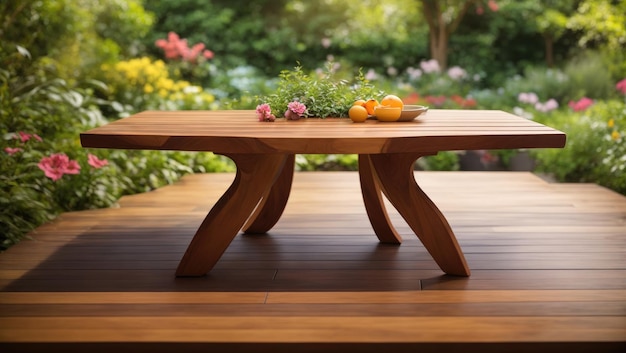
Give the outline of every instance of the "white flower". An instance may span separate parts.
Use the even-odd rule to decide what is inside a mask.
[[[520,103],[535,104],[539,101],[538,97],[535,93],[531,92],[527,93],[523,92],[518,95],[518,100]]]
[[[448,72],[448,76],[454,80],[460,80],[466,77],[467,76],[467,72],[465,70],[458,66],[454,66],[450,68],[449,68],[447,74]]]
[[[426,61],[422,61],[420,62],[420,66],[424,73],[437,73],[441,71],[439,64],[435,59],[433,59]]]

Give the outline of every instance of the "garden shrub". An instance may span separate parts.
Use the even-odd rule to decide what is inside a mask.
[[[587,51],[569,61],[564,68],[564,72],[568,78],[568,84],[563,86],[567,88],[565,98],[568,100],[578,99],[582,97],[589,97],[595,99],[609,99],[614,92],[612,84],[613,81],[610,72],[599,53]]]
[[[596,102],[586,110],[582,112],[561,111],[557,114],[551,114],[550,117],[538,116],[543,123],[565,132],[567,136],[567,142],[564,149],[549,149],[533,150],[533,154],[539,163],[537,171],[552,174],[558,181],[575,182],[594,182],[626,195],[626,105],[623,101],[613,100]]]

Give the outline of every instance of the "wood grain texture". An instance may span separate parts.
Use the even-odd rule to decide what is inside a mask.
[[[263,196],[254,212],[246,222],[242,229],[244,233],[251,234],[263,234],[269,231],[279,220],[286,206],[291,190],[295,165],[295,155],[286,155],[285,162],[279,175],[267,194]]]
[[[374,231],[378,238],[382,243],[395,244],[401,244],[402,238],[397,232],[393,226],[386,210],[385,200],[382,190],[380,186],[380,182],[368,155],[359,155],[358,159],[359,169],[359,176],[364,205],[370,222]]]
[[[292,192],[279,222],[264,236],[238,234],[212,271],[203,278],[174,278],[176,265],[206,214],[236,178],[234,174],[189,175],[176,183],[149,193],[123,197],[116,208],[66,213],[30,234],[31,238],[0,254],[0,352],[173,352],[448,352],[623,352],[626,339],[626,198],[594,184],[551,184],[530,173],[490,172],[415,172],[415,180],[445,215],[472,270],[472,277],[445,276],[397,211],[384,199],[387,212],[403,242],[399,245],[380,244],[369,223],[359,188],[358,172],[295,173]]]
[[[348,119],[302,119],[295,121],[258,122],[253,111],[149,111],[140,113],[91,130],[81,134],[81,142],[83,147],[201,151],[221,153],[360,153],[366,154],[411,152],[426,153],[435,151],[485,149],[563,147],[565,143],[565,134],[544,125],[501,111],[430,110],[426,115],[414,121],[389,123],[369,120],[364,123],[354,124]]]

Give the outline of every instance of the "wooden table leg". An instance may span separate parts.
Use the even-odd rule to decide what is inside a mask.
[[[290,193],[294,174],[295,158],[294,154],[286,155],[286,160],[280,174],[267,194],[263,196],[260,202],[253,213],[242,228],[243,232],[249,234],[263,234],[269,231],[279,220],[286,206]]]
[[[413,167],[414,163],[421,155],[400,153],[396,154],[374,154],[368,155],[378,180],[387,197],[415,233],[441,269],[449,275],[470,276],[470,270],[454,234],[445,217],[436,206],[421,189],[415,180]]]
[[[393,226],[388,216],[379,182],[370,160],[369,155],[359,155],[358,166],[362,194],[367,214],[373,229],[380,242],[394,244],[400,244],[402,239]]]
[[[187,249],[176,271],[176,276],[201,276],[210,271],[242,227],[259,202],[263,195],[267,194],[284,167],[288,155],[278,154],[224,154],[234,161],[237,167],[236,175],[232,184],[211,210],[200,226]]]

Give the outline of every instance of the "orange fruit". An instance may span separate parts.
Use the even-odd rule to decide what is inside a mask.
[[[368,114],[370,115],[374,115],[375,107],[380,105],[378,101],[375,99],[370,99],[365,103],[364,107],[366,108]]]
[[[402,99],[395,95],[386,95],[381,101],[381,105],[386,106],[403,108],[404,104],[402,100]]]
[[[365,100],[361,99],[357,100],[352,104],[355,105],[364,106],[366,102]]]
[[[358,105],[353,105],[349,110],[348,115],[350,119],[354,122],[364,122],[368,117],[368,113],[365,107]]]

